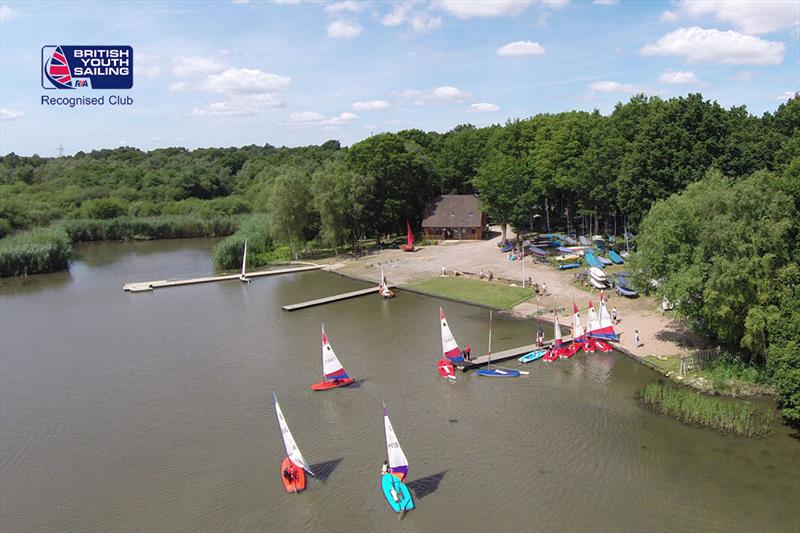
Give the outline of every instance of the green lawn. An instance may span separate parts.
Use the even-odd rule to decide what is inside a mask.
[[[519,287],[511,287],[497,282],[493,283],[460,277],[436,277],[411,284],[410,288],[437,295],[485,305],[498,309],[510,309],[517,304],[533,295],[533,290]]]

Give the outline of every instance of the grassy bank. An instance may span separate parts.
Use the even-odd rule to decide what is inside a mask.
[[[680,365],[680,355],[665,357],[645,356],[644,360],[673,381],[685,384],[691,387],[706,393],[719,394],[736,397],[750,397],[760,395],[773,395],[776,391],[766,366],[743,362],[741,359],[723,352],[720,357],[708,363],[706,367],[694,369],[686,373],[683,377],[679,377]]]
[[[8,277],[51,272],[67,268],[72,249],[72,242],[63,227],[50,227],[17,234],[0,240],[0,277]]]
[[[517,304],[533,295],[533,291],[527,288],[513,287],[499,283],[493,283],[460,277],[436,277],[411,284],[410,288],[436,295],[484,305],[498,309],[510,309]]]
[[[774,413],[754,407],[750,402],[739,400],[730,400],[706,395],[693,390],[656,381],[646,386],[639,394],[639,398],[643,405],[658,413],[671,416],[686,424],[702,426],[726,433],[731,433],[741,436],[761,436],[770,434],[777,418]]]
[[[248,251],[247,256],[247,267],[250,268],[272,264],[283,263],[293,260],[289,246],[275,246],[269,231],[269,224],[266,214],[254,214],[243,218],[237,231],[217,244],[212,253],[214,263],[217,267],[227,269],[239,269],[241,265],[245,240],[247,240]]]

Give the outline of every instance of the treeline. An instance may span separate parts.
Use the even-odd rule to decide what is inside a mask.
[[[375,135],[344,150],[337,141],[300,148],[276,148],[269,145],[222,149],[162,149],[146,152],[131,148],[95,151],[62,158],[21,157],[11,154],[0,158],[0,235],[48,224],[53,220],[182,215],[202,217],[263,212],[269,215],[274,239],[298,252],[309,239],[320,239],[336,247],[358,238],[403,231],[406,219],[418,228],[426,201],[441,193],[478,193],[492,219],[521,228],[536,225],[575,229],[586,233],[622,231],[624,224],[635,229],[653,202],[680,191],[714,167],[727,176],[742,177],[761,169],[781,173],[799,147],[796,136],[799,102],[797,98],[760,117],[750,115],[744,107],[725,108],[694,94],[666,100],[656,97],[637,96],[617,105],[610,115],[577,111],[542,115],[483,128],[463,125],[443,134],[413,130]]]

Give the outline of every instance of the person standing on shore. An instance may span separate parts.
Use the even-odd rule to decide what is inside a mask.
[[[618,318],[618,312],[616,308],[614,307],[612,310],[612,321],[615,325],[619,323]]]
[[[642,347],[641,346],[641,342],[640,335],[638,331],[639,330],[635,330],[635,337],[634,335],[635,344],[636,348]]]

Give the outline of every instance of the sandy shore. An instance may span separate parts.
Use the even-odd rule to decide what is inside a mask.
[[[396,250],[386,250],[334,264],[330,268],[361,279],[378,281],[382,266],[389,282],[400,286],[439,275],[443,265],[450,276],[456,271],[477,277],[479,271],[491,271],[498,283],[522,283],[522,265],[520,261],[510,261],[499,250],[500,235],[489,240],[479,241],[455,241],[424,247],[413,253]],[[611,291],[606,291],[609,311],[615,306],[622,321],[615,328],[621,338],[620,345],[635,355],[676,356],[702,344],[702,340],[693,335],[683,324],[657,310],[657,304],[652,298],[644,297],[629,299],[616,295]],[[537,264],[527,257],[525,264],[525,278],[530,277],[534,283],[546,285],[547,295],[540,298],[541,309],[564,308],[568,311],[561,316],[570,316],[573,299],[581,310],[585,326],[585,314],[590,297],[596,304],[600,292],[579,285],[574,281],[575,271],[558,271],[548,265]],[[538,301],[531,299],[516,306],[512,311],[521,316],[535,315]],[[635,348],[634,330],[639,330],[642,346]],[[609,271],[624,270],[625,266],[609,268]]]

